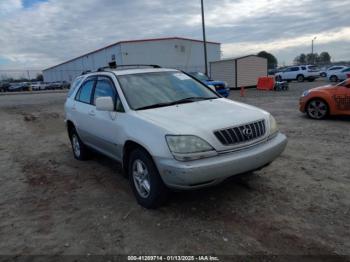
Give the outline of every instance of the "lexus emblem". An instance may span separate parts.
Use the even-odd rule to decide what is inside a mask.
[[[252,135],[253,133],[251,128],[249,127],[244,127],[244,130],[243,128],[242,133],[247,137],[253,136]]]

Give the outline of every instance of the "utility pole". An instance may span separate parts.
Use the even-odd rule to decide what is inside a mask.
[[[201,0],[201,5],[202,19],[202,23],[203,37],[204,53],[205,70],[205,75],[209,76],[208,75],[208,71],[207,56],[207,46],[206,41],[205,24],[204,11],[204,7],[203,0]]]
[[[315,63],[314,54],[314,41],[315,41],[317,37],[314,37],[312,40],[311,49],[312,53],[311,51],[312,57],[313,65]]]

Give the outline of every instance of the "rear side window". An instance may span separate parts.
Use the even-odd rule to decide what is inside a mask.
[[[93,89],[95,81],[94,79],[89,79],[85,82],[84,82],[79,91],[76,97],[76,101],[77,100],[81,102],[90,104],[91,102],[91,96]]]
[[[75,79],[71,85],[71,86],[68,92],[67,97],[70,97],[74,92],[77,87],[80,86],[81,83],[84,78],[83,77],[79,77]]]

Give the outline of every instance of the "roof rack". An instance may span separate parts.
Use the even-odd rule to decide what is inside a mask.
[[[106,70],[104,69],[117,69],[123,67],[137,67],[135,68],[142,67],[147,67],[156,68],[160,68],[162,67],[158,65],[146,64],[132,64],[118,65],[110,63],[110,65],[108,66],[98,68],[97,72],[104,71]]]
[[[85,75],[86,74],[91,73],[91,70],[85,70],[87,71],[83,71],[81,74],[81,75]]]

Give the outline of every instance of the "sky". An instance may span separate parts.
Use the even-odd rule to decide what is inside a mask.
[[[0,69],[43,69],[115,42],[126,40],[175,36],[202,39],[200,8],[200,0],[43,0],[0,0]],[[314,48],[315,52],[329,51],[333,61],[350,60],[350,5],[348,0],[204,0],[205,6],[207,40],[223,43],[221,47],[223,58],[257,53],[263,50],[270,52],[276,56],[280,65],[292,64],[294,58],[301,53],[311,52],[311,40],[316,37]]]

